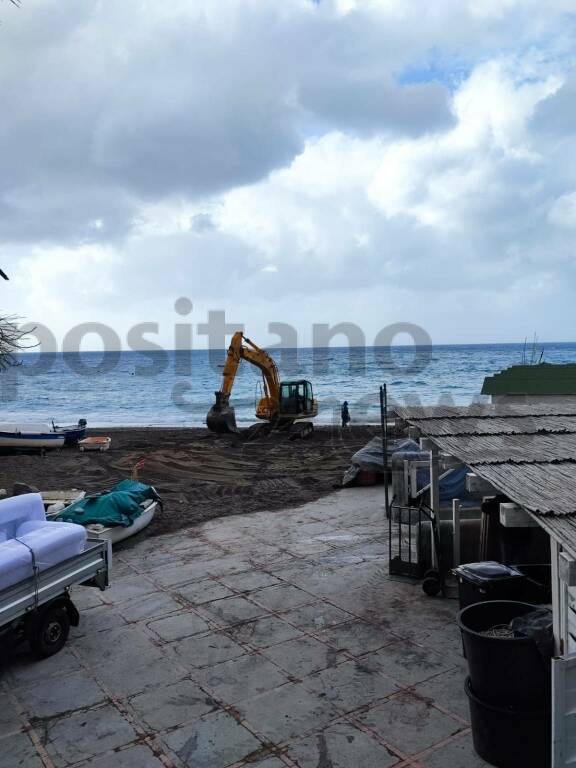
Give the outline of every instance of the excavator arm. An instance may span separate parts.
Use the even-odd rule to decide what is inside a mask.
[[[217,400],[208,413],[206,421],[208,428],[212,431],[222,433],[237,431],[234,409],[229,405],[230,396],[241,360],[244,359],[256,366],[262,372],[264,388],[264,394],[257,407],[257,417],[272,421],[279,411],[280,395],[280,383],[277,367],[270,355],[238,331],[233,336],[228,351],[223,373],[222,387],[215,395]]]

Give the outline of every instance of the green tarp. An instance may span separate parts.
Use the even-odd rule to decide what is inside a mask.
[[[106,526],[117,526],[128,527],[144,511],[140,504],[147,499],[159,500],[160,498],[152,486],[147,485],[131,480],[124,480],[109,491],[98,494],[92,494],[71,504],[57,516],[58,520],[84,525],[96,523]]]

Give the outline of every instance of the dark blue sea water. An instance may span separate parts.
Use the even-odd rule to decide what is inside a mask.
[[[131,425],[202,426],[207,411],[213,402],[213,392],[220,387],[224,352],[192,351],[56,354],[23,354],[21,366],[0,374],[1,421],[16,419],[53,420],[60,424],[74,422],[82,416],[93,426]],[[304,378],[311,380],[320,406],[318,423],[330,423],[338,417],[341,402],[348,399],[353,422],[364,423],[378,420],[378,391],[380,384],[387,383],[390,397],[403,402],[468,404],[478,397],[485,376],[522,361],[525,345],[497,345],[371,348],[337,348],[278,350],[273,352],[283,379]],[[254,423],[254,407],[260,375],[254,367],[243,361],[232,395],[239,425]],[[545,362],[576,362],[576,343],[540,344],[535,354],[529,346],[525,356],[538,362],[542,349]]]

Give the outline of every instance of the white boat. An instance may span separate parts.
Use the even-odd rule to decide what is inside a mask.
[[[88,451],[96,451],[103,452],[109,450],[111,442],[111,438],[106,436],[92,436],[77,441],[81,452]]]
[[[47,519],[54,518],[64,509],[72,503],[85,497],[86,491],[72,488],[68,490],[56,490],[40,491],[46,512]]]
[[[0,422],[0,449],[4,448],[17,449],[38,449],[43,450],[47,449],[62,448],[65,442],[65,435],[61,433],[56,432],[53,426],[45,423],[24,422],[18,423],[5,423]]]
[[[85,526],[88,532],[89,537],[109,541],[113,544],[117,543],[134,535],[147,527],[152,520],[158,508],[159,504],[158,500],[149,500],[143,504],[144,508],[143,512],[136,518],[130,526],[105,526],[101,524],[88,524]]]

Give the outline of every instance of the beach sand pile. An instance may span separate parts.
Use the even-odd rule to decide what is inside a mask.
[[[43,457],[29,454],[0,456],[0,486],[10,491],[15,481],[25,482],[42,490],[77,488],[91,492],[106,490],[130,474],[132,468],[140,459],[146,459],[138,478],[156,487],[164,501],[164,511],[157,516],[147,531],[147,535],[158,535],[221,516],[259,511],[278,510],[315,500],[331,492],[340,485],[343,472],[349,465],[351,455],[379,432],[377,427],[357,425],[344,430],[334,427],[316,427],[313,434],[303,440],[290,441],[287,434],[275,432],[250,441],[247,434],[221,436],[199,428],[133,428],[94,430],[91,434],[106,434],[112,437],[112,447],[107,453],[81,453],[76,447],[48,453]]]

